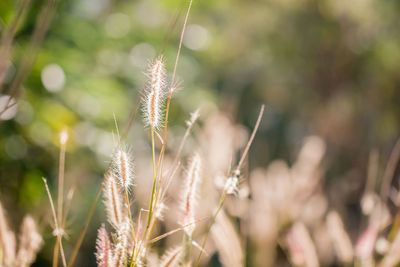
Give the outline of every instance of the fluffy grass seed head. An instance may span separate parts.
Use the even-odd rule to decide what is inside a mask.
[[[201,158],[199,154],[195,154],[192,159],[189,167],[182,197],[183,197],[182,206],[183,214],[183,218],[181,222],[181,226],[185,226],[184,230],[187,235],[191,236],[195,228],[195,210],[196,200],[197,188],[200,182],[201,174],[200,176],[201,164]]]
[[[189,127],[192,126],[199,117],[200,115],[200,111],[201,110],[197,109],[195,111],[190,114],[190,119],[186,121],[186,125]]]
[[[210,231],[216,247],[218,251],[219,258],[223,266],[238,267],[242,267],[243,265],[244,254],[241,245],[240,238],[233,224],[222,209],[217,217],[215,223],[212,227]]]
[[[125,189],[129,191],[130,188],[133,184],[134,173],[133,168],[133,162],[128,152],[121,148],[118,148],[116,152],[114,153],[112,165],[112,172],[114,176],[118,179],[121,186],[124,190],[126,190]]]
[[[105,228],[104,223],[98,231],[98,233],[96,241],[96,254],[95,254],[98,266],[99,267],[107,267],[111,266],[112,256],[112,244],[109,237],[107,230]]]
[[[108,220],[112,226],[116,229],[118,229],[122,223],[126,215],[123,211],[123,197],[120,192],[120,186],[116,183],[118,183],[116,177],[111,173],[106,173],[103,187],[103,191],[105,199],[104,203],[106,207],[107,215]]]
[[[19,239],[19,247],[16,260],[16,266],[29,266],[35,261],[37,253],[43,244],[43,240],[37,229],[36,223],[31,216],[28,215],[24,217],[21,227],[21,231]]]
[[[117,234],[116,244],[115,245],[113,253],[113,257],[112,264],[111,266],[120,267],[125,267],[128,259],[128,252],[129,242],[128,238],[129,232],[129,221],[125,220],[123,224],[121,226]]]
[[[147,86],[146,94],[144,100],[144,111],[145,121],[146,125],[150,126],[154,129],[158,129],[161,125],[162,117],[162,108],[161,108],[165,96],[166,74],[163,58],[160,55],[150,66],[148,72],[148,76],[149,80]]]
[[[2,253],[2,260],[0,260],[0,266],[2,263],[6,266],[11,265],[15,261],[16,253],[16,240],[15,235],[9,228],[7,221],[7,216],[0,202],[0,249]]]

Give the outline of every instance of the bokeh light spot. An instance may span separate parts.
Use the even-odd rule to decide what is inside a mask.
[[[183,41],[184,45],[190,49],[195,50],[200,50],[206,48],[209,42],[209,37],[208,30],[203,27],[199,25],[193,24],[187,26],[186,34],[185,35]]]
[[[126,15],[122,13],[115,13],[110,15],[107,19],[105,25],[106,34],[113,38],[120,38],[126,36],[129,32],[131,27],[130,22],[131,24],[129,16]]]
[[[48,91],[53,92],[57,92],[62,90],[64,86],[66,81],[66,77],[64,72],[62,68],[59,65],[55,64],[46,65],[41,74],[41,79],[44,86]]]
[[[150,44],[146,43],[139,43],[131,49],[129,57],[130,59],[131,64],[140,68],[147,66],[148,62],[149,59],[153,59],[155,56],[155,49]]]

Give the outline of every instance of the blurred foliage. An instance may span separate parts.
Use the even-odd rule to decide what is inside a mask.
[[[346,197],[354,199],[351,194],[360,190],[365,176],[368,152],[373,147],[382,148],[385,158],[398,135],[400,115],[400,74],[400,2],[395,0],[289,0],[215,1],[195,1],[177,73],[183,87],[173,102],[171,124],[182,125],[188,114],[201,106],[205,115],[213,110],[214,104],[232,114],[233,119],[251,127],[254,123],[260,103],[267,103],[265,117],[250,157],[251,166],[265,166],[272,158],[281,157],[291,160],[303,137],[311,133],[321,135],[328,143],[328,183],[347,179],[352,186]],[[43,219],[43,227],[49,220],[47,212],[43,207],[48,205],[41,180],[42,176],[49,178],[51,184],[56,185],[58,158],[58,133],[66,126],[72,136],[68,146],[66,171],[69,184],[76,184],[79,206],[75,207],[70,231],[70,239],[75,240],[79,227],[98,188],[112,148],[111,132],[114,128],[114,113],[120,125],[126,125],[132,112],[137,112],[145,77],[144,72],[149,61],[162,52],[171,72],[174,63],[184,11],[188,3],[182,0],[74,0],[58,2],[54,19],[28,78],[23,86],[16,116],[0,123],[0,199],[9,210],[12,220],[19,222],[22,213],[31,212]],[[25,56],[36,19],[45,0],[32,2],[29,11],[17,31],[5,84],[6,89]],[[1,30],[7,26],[15,14],[17,0],[1,0],[0,5]],[[94,265],[93,247],[95,234],[94,227],[84,243],[81,266]],[[39,259],[38,267],[51,259],[51,245],[46,245]],[[135,144],[131,137],[128,142]]]

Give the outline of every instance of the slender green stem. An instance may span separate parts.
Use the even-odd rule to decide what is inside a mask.
[[[146,242],[146,247],[148,244],[149,239],[150,241],[151,234],[153,230],[155,223],[156,219],[154,215],[153,218],[151,220],[149,230],[147,234],[147,237],[145,238]],[[157,202],[157,198],[155,201],[155,205],[158,205],[156,204]]]
[[[163,137],[163,142],[159,156],[159,158],[157,164],[156,173],[158,174],[160,168],[161,168],[160,173],[160,178],[158,182],[158,186],[156,192],[157,197],[159,192],[159,191],[161,187],[161,182],[163,174],[163,169],[164,157],[166,146],[166,136],[168,125],[168,121],[170,105],[171,100],[172,96],[172,92],[170,92],[167,102],[166,114],[165,119]],[[153,156],[153,165],[155,161]],[[157,201],[159,199],[158,198],[155,200]],[[154,164],[153,167],[154,169]]]
[[[136,260],[135,255],[138,255],[136,254],[135,254],[135,250],[136,246],[134,246],[133,249],[130,262],[130,267],[134,267],[138,266],[136,264]]]
[[[136,244],[136,236],[135,234],[133,222],[131,212],[130,204],[128,194],[126,186],[125,189],[125,199],[127,204],[128,214],[130,222],[131,229],[134,241]]]
[[[154,181],[156,180],[157,172],[156,173],[155,157],[155,146],[154,129],[155,128],[151,127],[151,131],[152,145],[152,157],[153,167],[153,171]]]
[[[192,242],[192,236],[190,236],[192,235],[188,236],[187,252],[186,259],[187,263],[190,263],[191,259]]]
[[[154,134],[154,130],[155,129],[151,128],[152,147],[152,152],[153,170],[153,186],[152,191],[150,204],[149,209],[148,218],[147,222],[146,229],[144,236],[146,236],[147,233],[149,228],[152,216],[153,209],[153,205],[155,193],[156,186],[157,174],[155,160],[155,149]]]
[[[157,176],[156,166],[155,159],[155,146],[154,129],[155,128],[151,127],[151,133],[152,151],[153,171],[153,184],[149,209],[148,217],[147,222],[146,228],[142,239],[143,241],[145,240],[149,230],[151,224],[153,213],[153,209],[155,197],[156,188]],[[138,251],[135,258],[134,257],[133,252],[132,257],[132,259],[135,259],[135,260],[130,262],[132,267],[133,262],[137,262],[136,261],[136,257],[140,254],[140,251]]]

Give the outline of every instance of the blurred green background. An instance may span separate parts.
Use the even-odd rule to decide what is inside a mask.
[[[228,1],[194,0],[177,73],[183,89],[178,92],[172,107],[171,124],[183,125],[189,113],[201,106],[205,116],[216,107],[231,114],[233,120],[251,128],[254,124],[261,103],[266,103],[266,113],[250,155],[250,168],[267,165],[272,159],[281,158],[292,161],[304,137],[310,134],[321,135],[327,142],[329,151],[325,161],[327,190],[339,187],[344,190],[339,194],[331,193],[333,199],[340,196],[350,212],[354,210],[364,183],[369,151],[373,148],[380,148],[383,165],[398,135],[400,126],[400,2],[395,0],[274,0]],[[17,107],[1,115],[0,134],[0,199],[7,210],[13,225],[18,225],[24,213],[33,213],[38,220],[47,242],[40,254],[36,266],[45,266],[51,262],[53,241],[49,224],[48,203],[41,178],[46,176],[55,192],[59,151],[58,134],[66,126],[71,136],[67,150],[66,173],[67,184],[76,186],[76,197],[67,229],[70,242],[66,241],[66,250],[70,251],[92,201],[100,185],[112,148],[111,132],[114,128],[113,113],[121,125],[125,125],[138,106],[145,79],[144,73],[149,61],[162,52],[165,56],[168,70],[172,72],[184,13],[189,1],[175,0],[57,0],[53,19],[29,75],[23,85]],[[47,1],[31,1],[27,14],[17,30],[5,75],[2,93],[5,95],[28,50],[30,40],[38,14]],[[79,266],[94,266],[94,241],[97,228],[104,219],[103,208],[101,204],[79,255]],[[1,0],[0,5],[0,28],[3,32],[15,15],[18,0]],[[127,140],[135,148],[133,136]],[[0,105],[4,105],[5,98],[0,98]]]

